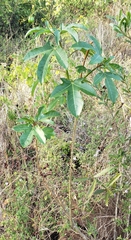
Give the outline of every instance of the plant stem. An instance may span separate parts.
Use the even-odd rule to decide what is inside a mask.
[[[74,118],[73,129],[72,136],[71,151],[70,163],[69,170],[69,191],[68,189],[69,193],[69,218],[70,226],[73,227],[72,214],[72,173],[73,165],[73,161],[74,147],[76,134],[77,118]]]
[[[102,66],[102,64],[98,64],[97,66],[84,76],[84,78],[88,77],[89,75],[97,69]]]
[[[66,70],[66,75],[67,79],[70,79],[68,70]]]

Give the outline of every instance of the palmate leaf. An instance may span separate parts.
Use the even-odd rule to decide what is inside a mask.
[[[82,96],[81,97],[80,91],[84,92],[85,94],[93,96],[97,96],[97,94],[93,87],[86,83],[82,83],[82,80],[84,79],[77,79],[74,81],[69,81],[68,79],[62,78],[63,84],[58,85],[54,90],[51,95],[51,97],[55,97],[56,98],[58,97],[65,92],[68,91],[67,98],[67,106],[69,110],[75,117],[79,116],[81,112],[83,107],[83,103]]]
[[[113,103],[115,103],[118,96],[118,92],[115,85],[112,80],[111,78],[106,78],[105,80],[105,84],[107,88],[108,92],[108,95],[110,99]]]
[[[31,144],[31,143],[33,139],[34,131],[31,125],[28,129],[28,130],[25,131],[20,137],[20,143],[23,148],[24,148]]]
[[[71,84],[70,88],[68,90],[67,102],[67,106],[72,115],[76,117],[80,115],[83,107],[84,101],[83,103],[82,97],[79,90],[78,89],[74,84]]]
[[[77,79],[74,81],[74,85],[80,90],[86,94],[92,96],[97,96],[97,94],[93,87],[87,83],[84,82],[83,84],[82,80],[84,79]]]
[[[39,126],[34,126],[36,127],[33,127],[35,137],[37,138],[39,142],[43,144],[46,143],[46,139],[45,135],[43,131]]]
[[[42,47],[36,48],[30,51],[25,55],[24,60],[25,61],[29,60],[39,55],[40,54],[46,53],[47,52],[53,50],[53,49],[49,42],[48,42]]]
[[[62,47],[57,47],[55,51],[54,49],[54,54],[58,62],[63,68],[67,69],[68,67],[68,60],[67,53],[65,52],[66,51],[61,48]]]
[[[37,70],[37,76],[40,83],[42,83],[44,80],[47,72],[48,66],[48,62],[49,64],[50,58],[51,58],[53,54],[53,50],[48,51],[47,53],[45,53],[43,57],[39,63]]]

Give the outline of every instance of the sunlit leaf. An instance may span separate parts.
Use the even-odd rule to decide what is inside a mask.
[[[37,138],[40,143],[44,144],[46,141],[45,135],[43,131],[39,126],[34,126],[36,127],[33,127],[35,137]]]

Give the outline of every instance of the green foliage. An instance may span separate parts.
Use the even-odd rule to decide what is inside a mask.
[[[70,24],[65,27],[62,23],[59,29],[56,29],[50,26],[48,22],[46,22],[46,28],[35,28],[29,31],[26,36],[33,33],[37,36],[42,34],[53,35],[54,39],[54,42],[47,41],[43,47],[36,48],[32,50],[27,53],[24,59],[26,61],[31,59],[41,54],[43,55],[38,65],[37,71],[37,75],[38,81],[42,84],[45,80],[49,64],[51,61],[51,57],[54,56],[59,66],[65,69],[65,74],[68,78],[61,78],[62,84],[56,86],[51,95],[50,96],[58,99],[62,94],[67,95],[67,106],[69,110],[73,116],[77,117],[81,114],[83,107],[84,101],[82,97],[81,92],[87,95],[94,96],[98,98],[102,98],[97,93],[93,86],[97,85],[97,89],[104,77],[105,79],[105,85],[108,91],[108,96],[111,101],[115,103],[118,96],[117,88],[112,80],[113,79],[120,81],[122,80],[122,77],[120,76],[121,72],[117,73],[119,66],[114,64],[114,67],[112,71],[110,60],[111,62],[112,57],[107,59],[102,56],[102,49],[97,39],[93,36],[89,36],[89,39],[92,40],[92,44],[87,42],[83,42],[79,41],[78,36],[76,29],[82,29],[87,30],[83,25],[79,24]],[[22,119],[28,124],[23,130],[21,125],[18,127],[14,127],[14,130],[19,131],[24,131],[20,138],[20,142],[23,147],[27,147],[32,141],[34,135],[40,143],[45,143],[45,139],[44,132],[36,126],[36,121],[44,121],[49,114],[41,115],[41,108],[40,108],[35,118],[30,117]],[[71,57],[73,53],[72,48],[83,52],[85,57],[83,68],[87,59],[89,65],[96,65],[89,73],[84,76],[78,72],[82,71],[76,65],[76,74],[81,78],[72,79],[70,75],[70,68],[69,63],[70,57],[68,57],[69,53],[72,52],[70,55]],[[62,45],[63,35],[67,32],[73,39],[76,43],[71,46],[69,51],[66,52]],[[87,78],[93,71],[97,71],[94,80],[94,84],[87,84]],[[37,81],[33,88],[33,92],[38,83]],[[84,68],[84,72],[87,70]]]
[[[121,73],[119,65],[111,63],[112,57],[107,59],[102,57],[102,49],[99,43],[95,37],[89,35],[89,39],[92,40],[92,44],[87,42],[83,42],[79,41],[77,32],[76,31],[77,28],[87,30],[83,25],[79,24],[70,24],[65,27],[62,23],[58,30],[50,26],[48,22],[46,22],[46,28],[35,28],[29,31],[26,35],[33,34],[37,36],[43,34],[53,35],[54,39],[54,42],[47,41],[43,47],[36,48],[30,51],[25,55],[24,59],[25,61],[30,60],[40,54],[44,55],[43,56],[38,64],[37,73],[37,77],[38,79],[35,83],[33,87],[32,92],[33,93],[39,81],[42,84],[45,80],[49,66],[49,62],[51,63],[52,56],[55,56],[57,63],[65,70],[65,74],[68,78],[61,78],[63,83],[55,87],[50,96],[56,99],[55,105],[57,103],[59,98],[63,95],[67,94],[67,106],[69,110],[73,116],[78,117],[81,113],[83,108],[84,102],[81,92],[87,95],[94,96],[103,99],[97,94],[97,90],[104,78],[105,80],[105,85],[107,89],[109,98],[114,104],[118,96],[117,88],[112,80],[113,79],[120,81],[122,80]],[[39,127],[38,122],[43,121],[41,122],[51,123],[48,117],[54,117],[58,115],[53,111],[40,114],[44,107],[40,107],[37,114],[34,118],[31,116],[21,119],[24,125],[19,125],[14,127],[14,130],[18,132],[23,132],[20,138],[20,142],[23,147],[30,145],[34,137],[35,136],[40,143],[46,143],[46,137],[49,138],[49,136],[45,136],[44,131]],[[80,78],[73,79],[70,75],[69,68],[70,70],[69,62],[70,58],[67,57],[69,53],[64,50],[62,45],[63,35],[66,33],[70,34],[76,43],[71,46],[70,51],[71,52],[70,57],[73,53],[72,48],[85,54],[84,55],[85,60],[83,65],[80,69],[80,65],[76,66],[76,73]],[[94,84],[88,83],[87,77],[96,71],[96,75],[94,77]],[[85,63],[88,59],[88,65],[95,65],[95,67],[86,74],[86,70]],[[83,76],[83,66],[84,70],[85,76]],[[94,86],[96,89],[95,91]]]
[[[5,239],[7,236],[9,240],[13,239],[15,240],[20,238],[21,240],[28,239],[32,234],[33,236],[33,229],[31,226],[30,222],[32,221],[30,217],[30,210],[29,206],[31,203],[30,193],[28,190],[25,179],[20,178],[15,182],[14,187],[14,189],[13,202],[10,195],[10,198],[6,200],[8,204],[8,214],[9,216],[6,220],[6,216],[5,214],[5,219],[3,222],[4,226],[6,226],[6,231],[5,238],[4,238],[4,234],[2,234],[3,238],[0,238],[0,239]],[[33,190],[33,186],[29,186],[32,187]]]
[[[38,109],[38,112],[34,118],[30,116],[29,117],[27,116],[18,120],[22,123],[22,124],[17,125],[12,128],[17,132],[22,132],[22,134],[20,138],[20,143],[22,147],[26,147],[32,143],[33,137],[37,137],[36,138],[39,142],[44,144],[46,142],[46,138],[48,139],[54,136],[54,132],[52,128],[48,127],[43,128],[43,124],[41,128],[38,124],[43,123],[53,124],[53,122],[49,119],[60,115],[59,114],[59,113],[55,111],[44,111],[44,114],[43,112],[44,106],[43,106]]]
[[[116,18],[109,16],[108,16],[112,21],[112,23],[110,24],[117,33],[117,36],[120,37],[125,37],[125,40],[130,43],[131,43],[131,32],[130,34],[131,26],[131,12],[127,12],[126,14],[122,12],[124,11],[120,10],[118,17],[117,15]]]

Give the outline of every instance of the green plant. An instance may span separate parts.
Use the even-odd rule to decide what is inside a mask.
[[[80,232],[73,219],[72,204],[72,182],[73,162],[74,150],[76,134],[77,122],[82,112],[83,106],[88,97],[96,97],[101,104],[108,105],[110,99],[113,105],[116,101],[118,96],[118,92],[114,82],[123,80],[122,73],[122,68],[117,64],[112,62],[113,56],[107,58],[103,56],[102,49],[97,39],[93,36],[87,35],[87,42],[83,41],[80,41],[76,30],[80,29],[87,32],[88,31],[86,27],[80,24],[70,24],[66,26],[62,23],[59,29],[53,28],[47,21],[45,28],[39,27],[31,29],[26,35],[27,36],[32,34],[37,37],[43,34],[48,36],[46,44],[44,46],[33,49],[27,53],[24,59],[26,61],[36,57],[41,54],[43,55],[38,65],[37,72],[37,77],[38,79],[33,87],[33,92],[34,92],[38,83],[43,84],[47,73],[48,67],[55,61],[57,62],[59,71],[62,73],[60,79],[62,83],[57,80],[56,79],[54,88],[51,93],[46,106],[40,107],[35,117],[27,116],[19,120],[22,124],[15,126],[14,130],[18,132],[23,132],[20,138],[20,142],[23,147],[27,147],[32,142],[34,135],[40,143],[46,143],[46,137],[48,138],[52,136],[53,130],[48,127],[52,122],[49,118],[59,116],[58,112],[54,111],[53,108],[59,105],[61,96],[63,96],[68,109],[74,118],[73,123],[70,158],[69,169],[69,184],[68,188],[69,202],[69,217],[70,226],[74,229],[84,238],[81,232]],[[112,194],[112,186],[120,176],[120,174],[116,174],[100,192],[105,192],[105,197],[106,205],[108,205],[109,198]],[[109,167],[94,177],[88,193],[88,202],[95,191],[96,183],[100,184],[100,182],[95,179],[109,172]],[[67,39],[69,35],[76,42],[67,47],[65,45],[65,38]],[[79,50],[83,56],[83,62],[73,60],[73,59]],[[39,126],[42,121],[47,125],[44,129]],[[105,91],[102,91],[103,87]],[[46,133],[45,128],[48,132]]]
[[[20,176],[17,176],[17,180],[14,184],[13,188],[14,188],[13,192],[7,200],[6,198],[6,205],[8,205],[8,209],[6,213],[5,214],[3,221],[4,226],[6,226],[6,233],[2,235],[0,239],[6,239],[7,236],[10,239],[18,239],[20,238],[21,240],[28,239],[34,232],[32,225],[31,211],[29,205],[30,207],[31,202],[31,198],[32,194],[33,186],[30,185],[30,192],[29,189],[28,189],[26,180],[24,178],[20,178]]]
[[[112,21],[112,23],[110,24],[117,33],[117,36],[120,37],[125,37],[125,40],[130,43],[131,43],[131,35],[130,31],[131,27],[131,12],[128,11],[126,14],[121,10],[120,9],[119,15],[114,18],[114,17],[109,16],[109,17]]]

